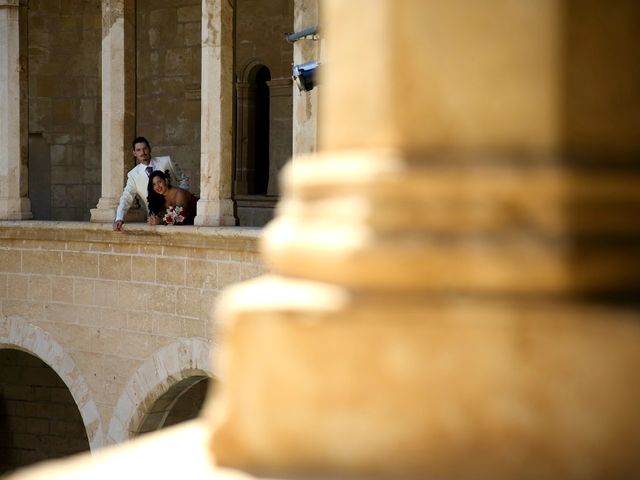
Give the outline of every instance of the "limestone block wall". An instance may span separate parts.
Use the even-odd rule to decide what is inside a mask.
[[[280,195],[278,174],[287,161],[291,158],[292,150],[292,118],[293,104],[292,95],[293,83],[290,77],[268,81],[270,97],[270,131],[269,154],[270,161],[269,170],[269,178],[267,195],[272,196]]]
[[[154,154],[172,156],[191,180],[191,191],[199,194],[200,158],[200,119],[201,57],[201,0],[186,0],[170,2],[159,2],[152,0],[139,0],[136,4],[136,45],[137,49],[136,132],[148,138],[152,145]]]
[[[285,39],[283,34],[293,32],[293,0],[237,0],[236,5],[236,70],[239,75],[250,62],[255,60],[269,68],[272,79],[287,77],[291,77],[291,64],[293,60],[293,47]]]
[[[264,271],[258,257],[256,241],[259,231],[255,229],[200,227],[153,227],[128,225],[124,233],[112,232],[110,225],[38,222],[2,222],[0,226],[0,347],[21,349],[41,359],[60,376],[69,389],[80,411],[92,448],[125,440],[137,434],[145,415],[152,410],[154,402],[175,385],[190,377],[216,376],[208,357],[216,336],[210,316],[212,305],[220,290],[229,284],[257,276]]]
[[[269,167],[267,196],[276,197],[280,194],[278,178],[278,174],[292,155],[293,133],[293,86],[291,78],[291,69],[294,58],[294,46],[285,40],[285,33],[294,32],[294,0],[238,0],[236,4],[235,71],[236,81],[244,87],[239,87],[236,93],[247,97],[238,102],[236,116],[240,118],[248,116],[249,110],[256,107],[251,102],[252,94],[243,93],[239,90],[256,87],[249,87],[256,67],[263,65],[269,69],[271,79],[267,82],[269,93]],[[237,212],[240,225],[250,225],[263,226],[273,217],[273,202],[261,197],[247,198],[238,195],[246,192],[236,191]],[[251,127],[242,131],[240,126],[236,124],[236,160],[236,164],[247,165],[249,154],[244,143],[252,141]]]
[[[28,5],[29,99],[29,190],[34,199],[32,203],[34,218],[49,220],[89,220],[89,208],[95,207],[100,194],[101,171],[100,162],[100,72],[101,0],[70,0],[59,2],[30,0]]]
[[[285,40],[284,34],[292,32],[294,9],[292,0],[239,0],[236,5],[236,77],[241,81],[246,82],[249,71],[252,65],[262,64],[269,68],[272,80],[268,82],[270,97],[270,160],[272,167],[269,176],[269,195],[277,195],[277,173],[291,156],[292,104],[291,66],[293,61],[293,46]]]

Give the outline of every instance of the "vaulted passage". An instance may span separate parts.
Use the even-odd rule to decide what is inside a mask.
[[[207,391],[209,382],[209,378],[202,376],[193,376],[176,383],[155,402],[143,420],[135,435],[139,435],[145,433],[161,429],[185,421],[196,418],[203,406]]]
[[[14,349],[0,349],[0,474],[40,461],[62,457],[89,449],[89,443],[80,413],[67,387],[57,374],[45,363],[33,355]]]

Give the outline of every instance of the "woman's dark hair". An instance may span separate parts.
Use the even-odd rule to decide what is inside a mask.
[[[161,216],[164,212],[164,204],[165,200],[163,195],[156,193],[153,188],[153,179],[156,177],[161,177],[162,179],[167,181],[167,187],[170,187],[170,176],[168,171],[155,170],[149,175],[148,188],[148,201],[149,213]]]

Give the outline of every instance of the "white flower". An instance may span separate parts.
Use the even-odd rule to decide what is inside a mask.
[[[183,207],[179,206],[169,206],[166,211],[163,217],[162,222],[167,225],[178,224],[184,222],[185,218],[182,214]]]

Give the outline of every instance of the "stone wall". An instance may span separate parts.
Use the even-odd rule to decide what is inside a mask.
[[[63,2],[30,0],[28,13],[29,77],[29,122],[30,154],[29,189],[33,194],[32,210],[36,219],[71,220],[89,220],[89,208],[95,207],[100,194],[101,171],[100,160],[100,70],[101,0],[70,0]]]
[[[290,77],[293,54],[293,47],[286,40],[283,34],[293,32],[293,0],[237,0],[236,5],[236,73],[240,76],[247,65],[254,60],[268,67],[271,73],[271,79]]]
[[[150,140],[155,155],[170,155],[190,178],[192,192],[199,193],[200,183],[200,119],[201,53],[201,2],[197,0],[186,0],[166,3],[149,0],[138,0],[136,7],[137,54],[137,104],[136,131]]]
[[[126,225],[124,233],[113,232],[110,225],[90,224],[26,222],[3,222],[0,226],[0,348],[18,348],[29,352],[45,361],[67,384],[81,412],[92,448],[130,438],[145,415],[154,408],[155,401],[183,378],[213,376],[209,360],[209,348],[215,340],[211,311],[219,290],[228,285],[261,274],[263,269],[258,256],[256,240],[259,232],[253,229],[201,227],[155,227]]]
[[[292,120],[293,106],[291,72],[293,60],[293,45],[286,41],[284,34],[294,32],[294,9],[293,0],[238,0],[236,4],[236,25],[235,46],[236,80],[239,85],[238,89],[251,90],[252,77],[256,68],[262,65],[269,69],[271,79],[267,82],[269,93],[269,153],[269,175],[266,196],[272,199],[254,195],[250,199],[243,195],[236,195],[237,211],[240,225],[250,225],[261,226],[271,219],[273,214],[274,200],[280,193],[278,179],[279,172],[292,155]],[[252,140],[251,127],[245,128],[241,125],[242,117],[250,115],[250,110],[255,107],[251,102],[255,95],[244,92],[237,104],[237,118],[241,120],[236,126],[236,147],[236,164],[246,165],[252,162],[246,157],[251,156],[252,146],[245,150],[244,145]],[[242,194],[246,192],[234,192]]]

